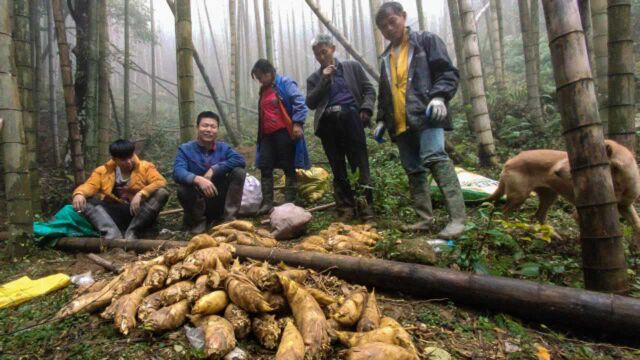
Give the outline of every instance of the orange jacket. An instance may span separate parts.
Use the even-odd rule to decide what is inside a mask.
[[[109,160],[103,165],[96,168],[85,182],[74,190],[73,195],[81,194],[87,198],[99,195],[101,200],[106,197],[115,198],[112,194],[115,183],[116,164],[113,160]],[[137,155],[134,155],[135,164],[131,174],[128,188],[133,195],[140,191],[144,197],[148,197],[158,189],[166,186],[166,180],[157,170],[155,166],[150,162],[138,159]]]

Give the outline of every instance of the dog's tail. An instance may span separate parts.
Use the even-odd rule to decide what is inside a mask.
[[[499,200],[505,193],[505,185],[501,175],[497,189],[495,190],[493,194],[492,194],[487,197],[480,199],[468,201],[465,203],[474,204],[480,204],[486,202],[495,202]]]

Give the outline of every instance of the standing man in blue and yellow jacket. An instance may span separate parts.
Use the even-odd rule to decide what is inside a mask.
[[[396,142],[400,153],[400,159],[409,179],[409,185],[415,209],[419,217],[419,221],[404,228],[409,231],[430,231],[434,222],[427,178],[429,171],[438,185],[443,195],[450,219],[445,228],[438,233],[438,237],[446,239],[456,238],[464,232],[466,217],[461,187],[452,162],[444,148],[444,131],[453,129],[451,120],[447,112],[447,104],[456,93],[459,77],[458,72],[449,57],[444,42],[435,34],[428,32],[415,32],[406,26],[407,15],[400,3],[394,1],[385,3],[377,11],[375,21],[380,31],[390,44],[382,55],[381,72],[379,90],[376,135],[387,129],[392,140]]]
[[[246,172],[244,158],[225,143],[217,140],[217,136],[219,125],[219,116],[211,111],[204,111],[197,116],[197,139],[190,141],[179,146],[173,168],[173,177],[178,186],[178,199],[184,210],[183,224],[191,233],[196,234],[204,232],[210,223],[218,220],[227,221],[234,220],[240,208]]]

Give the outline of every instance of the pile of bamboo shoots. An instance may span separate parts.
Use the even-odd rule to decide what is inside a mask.
[[[204,234],[193,237],[184,247],[171,249],[154,259],[126,264],[123,271],[112,279],[103,280],[81,290],[78,296],[59,311],[56,318],[63,318],[83,312],[96,312],[102,310],[100,316],[113,322],[115,328],[125,336],[139,327],[147,331],[162,332],[176,330],[189,321],[204,332],[204,351],[209,359],[222,359],[236,348],[238,340],[251,336],[264,348],[275,351],[275,359],[322,359],[335,356],[331,348],[332,341],[341,343],[346,349],[339,351],[345,359],[419,359],[410,335],[393,319],[381,316],[374,292],[369,293],[365,288],[345,285],[339,295],[333,295],[322,285],[333,278],[305,269],[291,268],[282,263],[277,266],[248,260],[242,264],[234,256],[235,248],[231,245],[217,240],[225,230],[231,229],[226,238],[249,231],[236,228],[236,223],[214,229],[215,236]]]
[[[251,246],[274,247],[277,245],[277,240],[273,237],[269,231],[262,229],[256,229],[252,222],[240,220],[237,220],[222,224],[212,228],[210,231],[210,235],[218,242]]]
[[[370,254],[374,247],[381,237],[373,227],[367,224],[359,225],[348,225],[341,223],[333,223],[325,230],[320,231],[318,235],[309,236],[305,238],[293,248],[299,250],[312,251],[326,253],[330,252],[335,253],[347,253]]]

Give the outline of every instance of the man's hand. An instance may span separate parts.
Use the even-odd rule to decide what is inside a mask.
[[[138,214],[140,207],[143,195],[142,196],[142,192],[137,192],[131,201],[130,206],[130,213],[134,216]]]
[[[322,74],[325,78],[330,78],[335,71],[336,70],[336,66],[334,65],[329,65],[323,69]]]
[[[72,205],[74,209],[78,212],[83,212],[86,206],[86,199],[83,195],[79,194],[78,194],[73,197],[72,201]]]
[[[210,198],[217,196],[218,192],[217,189],[213,183],[209,180],[202,176],[197,176],[194,180],[194,182],[199,188],[201,190],[205,197]]]
[[[293,139],[296,140],[300,139],[303,135],[303,130],[301,125],[297,123],[294,123],[293,126]]]
[[[371,115],[369,111],[365,110],[361,111],[360,111],[359,115],[362,122],[363,126],[368,127],[370,126],[370,121]]]
[[[206,179],[211,180],[213,177],[214,173],[213,168],[209,168],[209,170],[203,175]]]
[[[447,109],[445,103],[444,98],[440,97],[434,97],[430,102],[426,110],[427,117],[430,113],[430,119],[436,121],[440,121],[446,118],[447,114]]]

